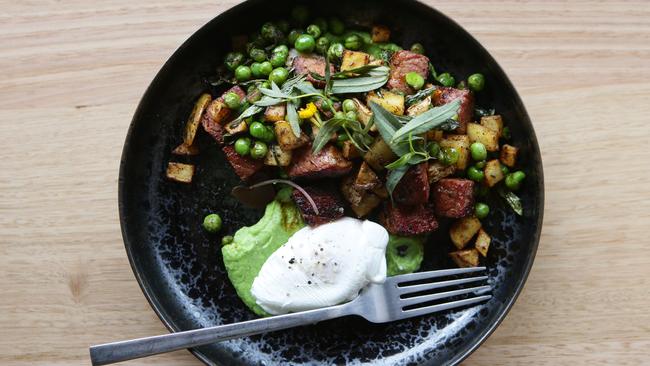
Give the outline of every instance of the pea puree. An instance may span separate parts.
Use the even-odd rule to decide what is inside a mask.
[[[423,239],[419,237],[403,237],[394,235],[390,235],[386,251],[387,267],[387,275],[392,276],[410,273],[417,271],[420,267],[423,257],[424,252]]]

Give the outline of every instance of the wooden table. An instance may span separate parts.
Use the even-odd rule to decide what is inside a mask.
[[[201,25],[239,1],[118,0],[104,1],[2,1],[0,10],[0,145],[3,151],[0,172],[0,365],[59,365],[88,364],[87,346],[105,341],[158,334],[166,331],[146,302],[129,267],[120,234],[117,210],[117,173],[122,144],[135,106],[153,76],[176,47]],[[476,1],[442,0],[428,1],[466,27],[495,56],[517,86],[535,124],[545,164],[546,186],[546,210],[543,234],[535,265],[521,297],[499,329],[465,363],[470,365],[599,364],[637,365],[648,362],[650,343],[650,238],[650,1]],[[199,365],[186,350],[130,363],[134,364]]]

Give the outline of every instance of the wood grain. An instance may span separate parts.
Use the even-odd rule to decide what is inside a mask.
[[[5,1],[0,2],[0,145],[3,149],[0,176],[0,365],[59,365],[88,364],[87,346],[100,342],[163,333],[165,329],[148,306],[132,274],[122,245],[117,213],[117,178],[119,157],[131,115],[149,81],[176,47],[202,24],[239,1],[80,1]],[[476,1],[441,0],[427,1],[462,24],[495,56],[518,88],[534,122],[543,153],[546,179],[546,211],[543,235],[535,265],[521,297],[503,324],[465,364],[472,365],[618,364],[635,365],[647,363],[650,346],[650,257],[648,233],[650,214],[650,1]],[[184,351],[133,362],[129,364],[195,365],[200,363]]]

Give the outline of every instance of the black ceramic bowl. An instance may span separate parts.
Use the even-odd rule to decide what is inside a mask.
[[[119,206],[124,241],[132,267],[144,293],[155,311],[170,330],[179,331],[251,319],[253,315],[238,298],[225,273],[220,251],[220,237],[206,234],[201,228],[202,217],[209,212],[219,212],[224,220],[222,235],[231,234],[238,228],[254,223],[261,215],[262,211],[244,208],[229,195],[229,190],[239,182],[219,150],[204,133],[198,136],[201,155],[192,159],[198,168],[191,186],[170,182],[163,177],[172,148],[180,143],[182,128],[196,97],[211,87],[205,80],[211,77],[229,49],[231,36],[258,28],[266,21],[287,17],[295,1],[287,0],[270,1],[252,0],[237,6],[218,16],[191,36],[166,63],[148,88],[134,116],[123,151],[119,185]],[[541,159],[532,125],[518,95],[503,71],[479,43],[453,21],[431,8],[414,0],[360,1],[327,1],[320,5],[310,5],[313,14],[343,16],[348,23],[371,24],[375,22],[388,25],[392,30],[392,39],[401,46],[421,42],[435,65],[462,78],[479,71],[486,75],[486,89],[477,96],[477,105],[495,107],[511,128],[514,144],[521,148],[520,162],[527,174],[526,185],[521,192],[525,214],[520,218],[498,201],[491,202],[492,212],[484,225],[494,238],[487,261],[494,297],[487,303],[465,309],[381,325],[373,325],[359,318],[338,319],[300,328],[214,344],[191,350],[205,363],[220,365],[299,365],[364,364],[437,365],[458,363],[479,346],[504,318],[522,288],[533,262],[541,229],[543,205],[543,180]],[[427,247],[423,269],[454,267],[446,257],[450,247],[444,226]]]

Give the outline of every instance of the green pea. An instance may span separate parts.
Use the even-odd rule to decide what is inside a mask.
[[[344,48],[343,44],[339,43],[334,43],[329,46],[328,50],[327,55],[330,61],[334,61],[339,60],[342,56],[344,49]]]
[[[268,151],[268,149],[267,144],[261,141],[256,141],[253,146],[250,152],[251,157],[255,159],[261,159],[265,157]]]
[[[337,111],[336,113],[335,111],[334,118],[339,119],[345,119],[346,117],[345,113],[342,111]]]
[[[273,67],[277,67],[284,66],[286,63],[287,57],[288,56],[281,53],[273,53],[270,59],[270,63]]]
[[[486,161],[484,160],[482,161],[477,162],[474,166],[479,169],[484,169],[486,165]]]
[[[390,51],[395,52],[402,50],[402,47],[394,43],[385,43],[383,44],[379,44],[379,45],[382,49]]]
[[[226,55],[226,56],[224,60],[224,63],[227,69],[231,71],[234,71],[237,67],[241,65],[244,59],[244,57],[242,53],[238,52],[231,52]]]
[[[309,11],[307,7],[305,6],[296,6],[292,11],[291,13],[292,17],[297,23],[302,24],[306,22],[309,17]]]
[[[460,155],[457,149],[453,148],[445,148],[445,149],[441,151],[441,155],[439,158],[443,164],[447,165],[451,165],[455,164],[458,160],[460,156]]]
[[[235,69],[235,78],[239,81],[245,81],[250,80],[251,76],[251,68],[247,66],[241,65]]]
[[[437,142],[433,141],[435,142],[431,142],[429,146],[429,152],[430,156],[435,157],[436,157],[439,155],[440,151],[440,146]]]
[[[269,81],[273,82],[279,86],[281,86],[287,79],[289,75],[289,73],[287,69],[283,67],[279,67],[272,70],[272,71],[269,75]]]
[[[506,126],[505,128],[504,126],[502,133],[502,137],[507,140],[509,140],[511,137],[511,132],[508,126]]]
[[[233,236],[227,235],[223,237],[221,242],[222,246],[228,245],[232,243],[234,239]]]
[[[416,90],[420,90],[423,86],[425,82],[424,78],[422,76],[415,72],[410,72],[405,75],[405,77],[406,83],[412,87]]]
[[[261,73],[263,76],[267,76],[272,72],[273,68],[272,64],[269,61],[265,61],[260,64],[260,69]]]
[[[466,89],[466,85],[465,81],[462,81],[462,80],[456,85],[456,89],[462,90]]]
[[[312,37],[316,38],[320,37],[321,33],[322,33],[320,28],[319,26],[314,24],[310,24],[306,29],[307,34],[311,35]]]
[[[507,176],[509,173],[509,168],[505,165],[501,164],[500,167],[502,172],[504,176]]]
[[[508,174],[505,179],[505,186],[511,190],[517,190],[520,188],[521,184],[525,178],[525,173],[521,171],[516,171]]]
[[[227,105],[229,109],[235,109],[239,108],[241,102],[240,98],[238,94],[234,92],[228,92],[224,97],[224,101],[226,105]]]
[[[268,41],[274,41],[279,31],[273,23],[269,22],[266,22],[262,27],[260,31],[260,33],[261,37]]]
[[[487,217],[490,211],[490,209],[488,205],[484,203],[478,201],[475,205],[475,216],[479,219],[483,219]]]
[[[268,143],[273,141],[274,140],[276,136],[275,135],[274,129],[268,126],[265,126],[266,128],[264,136],[260,138],[263,141]]]
[[[222,225],[222,221],[221,217],[217,214],[212,214],[206,215],[203,222],[203,226],[205,230],[211,233],[215,233],[219,231],[221,229]]]
[[[252,137],[260,139],[261,138],[266,134],[266,126],[260,122],[256,121],[249,125],[249,132]]]
[[[339,148],[342,148],[344,146],[344,142],[349,140],[349,135],[346,133],[340,133],[339,135],[338,133],[336,144]]]
[[[351,99],[345,99],[342,104],[342,108],[344,112],[354,111],[355,112],[357,111],[357,107],[355,102]]]
[[[345,30],[345,26],[343,22],[340,19],[336,18],[331,18],[329,21],[329,29],[331,33],[335,35],[339,35],[343,34]]]
[[[360,36],[355,34],[354,34],[345,38],[344,43],[344,47],[351,50],[357,50],[361,48],[362,44],[362,40]]]
[[[266,54],[264,51],[264,50],[257,48],[253,48],[249,53],[249,55],[254,61],[259,62],[266,60]]]
[[[418,43],[414,43],[411,47],[410,51],[419,54],[424,54],[424,48],[422,44]]]
[[[315,46],[315,40],[313,36],[309,34],[301,34],[296,40],[294,44],[294,46],[299,52],[304,53],[309,53],[313,51]]]
[[[289,43],[289,44],[293,45],[297,39],[302,33],[301,31],[297,29],[292,29],[287,36],[287,40]]]
[[[481,161],[486,159],[487,157],[487,151],[486,147],[483,143],[479,142],[475,142],[471,144],[470,149],[471,154],[472,158],[476,161]]]
[[[472,166],[468,168],[467,173],[467,177],[472,180],[478,182],[482,182],[484,179],[484,172],[476,167]]]
[[[239,155],[244,156],[248,155],[250,152],[251,143],[251,139],[247,137],[243,137],[238,139],[237,139],[234,145],[235,150]]]
[[[322,99],[320,106],[320,109],[324,111],[331,111],[333,108],[332,102],[328,99]]]
[[[330,41],[328,38],[324,37],[320,37],[316,42],[316,51],[321,54],[326,54],[330,45]]]
[[[476,73],[469,76],[467,82],[470,90],[477,92],[482,91],[485,85],[485,80],[484,76],[480,73]]]
[[[286,55],[288,55],[289,51],[288,46],[284,45],[277,45],[272,51],[273,54],[278,54],[278,53]]]
[[[357,119],[357,113],[354,111],[349,111],[345,113],[347,119],[356,121]]]
[[[442,85],[447,87],[451,87],[455,85],[455,80],[453,76],[450,75],[452,74],[446,73],[442,73],[437,76],[436,80]]]
[[[257,62],[253,62],[250,66],[251,73],[253,77],[258,78],[262,77],[263,75],[261,71],[261,63]]]

